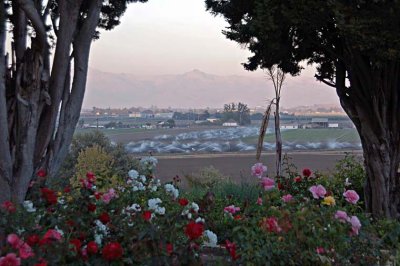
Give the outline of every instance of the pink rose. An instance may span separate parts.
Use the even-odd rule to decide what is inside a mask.
[[[16,256],[16,254],[12,253],[8,253],[6,256],[2,257],[0,257],[0,266],[20,266],[21,264],[21,259]]]
[[[233,205],[229,205],[231,206],[228,206],[224,208],[224,212],[234,214],[238,211],[240,211],[240,207],[236,207]]]
[[[21,240],[20,239],[16,234],[9,234],[7,237],[7,242],[15,249],[16,249],[21,245],[23,241]]]
[[[325,198],[324,197],[326,194],[327,193],[325,188],[321,185],[316,185],[318,186],[313,186],[309,188],[309,190],[312,194],[315,199],[321,198]]]
[[[251,171],[252,175],[257,177],[262,178],[260,177],[264,174],[263,173],[267,171],[267,167],[265,166],[261,163],[257,163],[251,167]]]
[[[16,234],[9,234],[7,237],[7,242],[11,245],[13,249],[17,249],[19,250],[19,254],[22,259],[26,259],[34,256],[34,254],[31,247],[17,236]]]
[[[43,239],[55,240],[60,241],[62,239],[62,235],[56,230],[52,229],[49,229],[45,234],[43,237]]]
[[[256,204],[261,206],[263,203],[263,201],[261,197],[258,197]]]
[[[288,202],[290,202],[293,198],[294,197],[290,194],[288,194],[283,196],[282,195],[282,200],[287,203]]]
[[[116,194],[115,190],[111,188],[112,189],[108,189],[110,190],[102,196],[102,199],[104,203],[108,204],[111,200],[111,199],[115,198],[117,194]]]
[[[34,254],[31,247],[26,243],[24,242],[19,248],[19,256],[23,259],[27,259],[34,256]]]
[[[316,250],[317,255],[318,254],[322,254],[325,253],[325,249],[322,247],[317,247]]]
[[[361,227],[362,226],[360,221],[357,216],[352,216],[349,221],[350,224],[351,222],[352,227],[351,234],[354,235],[358,235],[359,231],[359,230]]]
[[[276,217],[272,216],[273,217],[270,217],[265,220],[263,225],[266,230],[267,228],[267,231],[272,232],[278,233],[282,231],[282,228],[279,226],[278,221]]]
[[[275,183],[274,179],[266,177],[263,177],[261,181],[261,184],[266,191],[270,190],[275,188]]]
[[[352,190],[348,190],[344,192],[343,195],[345,197],[346,201],[352,204],[356,204],[358,202],[359,198],[359,196],[356,191]]]
[[[339,221],[344,223],[348,221],[349,219],[349,218],[346,212],[344,211],[337,210],[339,211],[336,212],[334,217],[339,220]]]

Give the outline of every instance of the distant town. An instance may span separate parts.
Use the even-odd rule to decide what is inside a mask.
[[[265,108],[261,107],[255,107],[249,108],[243,103],[244,109],[243,111],[238,103],[239,110],[235,110],[235,106],[233,103],[233,112],[228,104],[220,108],[185,109],[179,108],[160,108],[153,106],[146,108],[142,107],[120,108],[102,108],[94,107],[91,109],[83,109],[77,127],[82,129],[85,128],[143,128],[147,129],[160,128],[187,127],[213,126],[233,127],[247,125],[259,125],[264,116]],[[333,105],[315,105],[311,106],[303,106],[292,108],[281,108],[280,116],[281,120],[281,129],[316,128],[353,128],[353,125],[341,108]],[[270,123],[271,128],[274,123]]]

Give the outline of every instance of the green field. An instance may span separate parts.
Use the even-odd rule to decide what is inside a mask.
[[[283,141],[292,142],[320,142],[331,141],[340,142],[359,143],[360,139],[356,130],[354,129],[295,129],[291,130],[286,130],[281,132]],[[275,137],[274,133],[269,133],[264,137],[264,142],[275,142]],[[243,140],[244,142],[250,144],[257,142],[257,137],[250,137]]]

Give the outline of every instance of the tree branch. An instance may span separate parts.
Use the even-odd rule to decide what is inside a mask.
[[[64,110],[64,114],[60,114],[64,119],[63,121],[59,120],[59,129],[64,128],[63,134],[57,134],[54,142],[54,146],[53,150],[54,156],[52,164],[52,169],[50,169],[52,175],[57,172],[68,151],[68,145],[72,139],[75,127],[79,119],[81,109],[86,86],[87,73],[88,69],[88,64],[90,49],[95,30],[98,24],[102,4],[102,0],[91,0],[88,14],[79,32],[73,42],[74,56],[74,72],[72,86],[70,95]]]
[[[322,76],[315,74],[315,76],[314,76],[318,81],[322,82],[327,85],[331,87],[336,88],[336,84],[329,81],[323,78]]]
[[[41,52],[42,50],[43,52],[47,44],[47,36],[45,26],[39,13],[35,6],[33,1],[29,0],[18,0],[20,7],[25,13],[31,22],[36,32],[37,37],[39,42]]]

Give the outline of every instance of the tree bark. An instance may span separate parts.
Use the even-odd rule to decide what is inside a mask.
[[[398,171],[400,164],[400,66],[399,62],[387,62],[379,67],[372,67],[366,59],[358,57],[358,60],[353,60],[354,64],[337,63],[336,87],[342,106],[354,123],[361,139],[367,177],[364,189],[366,210],[371,213],[377,218],[389,218],[400,219],[400,178]],[[346,73],[350,81],[351,87],[345,87],[345,81]],[[363,82],[368,75],[369,82]],[[350,58],[354,59],[358,55],[351,55]]]
[[[276,174],[278,177],[282,176],[282,141],[280,127],[280,117],[279,113],[280,105],[280,100],[279,96],[276,100],[275,111],[275,127],[276,147]]]
[[[66,155],[79,117],[85,89],[90,49],[96,28],[99,23],[102,0],[75,1],[65,0],[58,1],[57,13],[58,19],[53,20],[54,26],[58,22],[56,47],[50,75],[50,54],[51,48],[48,44],[49,36],[48,29],[46,25],[48,13],[47,7],[43,13],[42,1],[36,2],[29,0],[17,0],[11,2],[13,13],[10,17],[13,26],[13,63],[7,73],[7,63],[0,59],[0,126],[0,157],[0,203],[9,200],[20,202],[24,200],[31,181],[36,171],[40,168],[44,168],[50,174],[55,174]],[[1,8],[0,54],[3,59],[5,51],[5,12],[3,4]],[[27,28],[28,22],[33,31],[31,40],[27,43]],[[83,3],[87,6],[87,15],[80,14]],[[71,70],[71,59],[75,60],[73,76]]]
[[[1,149],[0,154],[0,202],[11,199],[11,192],[12,168],[12,164],[11,155],[9,149],[9,136],[7,114],[6,92],[5,79],[6,67],[6,63],[4,55],[5,51],[6,23],[6,19],[4,7],[4,4],[1,4],[0,7],[0,145]]]

